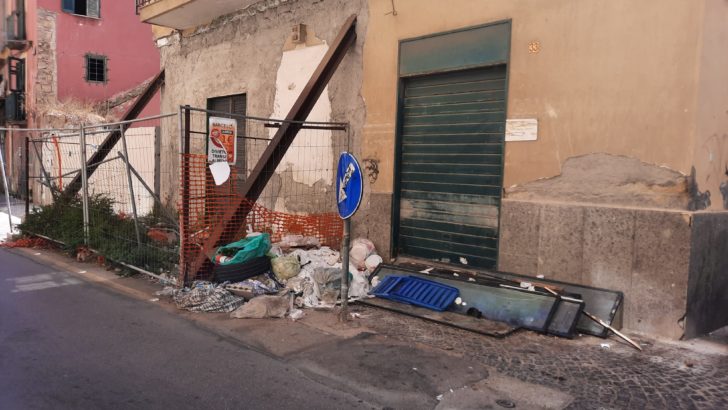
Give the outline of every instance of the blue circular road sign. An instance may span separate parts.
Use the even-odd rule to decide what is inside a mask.
[[[360,205],[363,195],[363,179],[361,169],[359,164],[355,157],[349,152],[342,152],[340,156],[336,181],[336,195],[339,215],[343,219],[348,219],[356,212]]]

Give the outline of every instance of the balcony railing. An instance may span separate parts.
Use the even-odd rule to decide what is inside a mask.
[[[154,3],[161,1],[162,0],[136,0],[136,11],[138,15],[139,13],[139,12],[142,8]]]
[[[6,121],[11,123],[22,122],[26,121],[25,104],[25,92],[12,91],[8,93],[5,102],[5,115]]]
[[[139,16],[141,21],[147,23],[179,30],[190,29],[208,23],[221,16],[233,13],[253,4],[257,0],[135,0]]]

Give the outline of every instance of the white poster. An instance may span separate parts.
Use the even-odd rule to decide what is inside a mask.
[[[506,128],[505,141],[536,141],[538,133],[538,123],[537,119],[508,119],[506,122]]]
[[[237,144],[237,124],[236,120],[232,119],[216,117],[209,117],[209,124],[208,147],[208,162],[212,163],[219,162],[226,162],[231,165],[236,164]]]

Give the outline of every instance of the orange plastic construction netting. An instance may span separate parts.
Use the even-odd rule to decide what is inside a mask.
[[[343,233],[343,223],[337,212],[327,209],[314,213],[293,213],[276,211],[265,206],[260,202],[272,202],[260,200],[254,203],[240,195],[237,180],[238,169],[231,166],[231,173],[228,180],[220,185],[216,185],[213,177],[208,168],[207,156],[199,154],[182,155],[182,179],[180,201],[182,238],[181,265],[192,263],[202,250],[202,245],[210,236],[217,225],[225,222],[225,215],[240,207],[248,211],[234,221],[234,226],[238,227],[236,238],[239,239],[245,236],[247,231],[270,233],[272,243],[281,241],[286,235],[299,235],[316,238],[321,245],[336,248],[340,246]],[[286,195],[283,191],[277,195]],[[186,185],[185,178],[189,181]]]

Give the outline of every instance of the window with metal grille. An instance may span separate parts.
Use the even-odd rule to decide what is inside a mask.
[[[25,92],[25,59],[18,58],[14,57],[9,57],[8,60],[9,65],[8,66],[9,81],[8,86],[9,91],[14,92],[18,92],[22,93]]]
[[[78,15],[96,18],[100,18],[100,0],[62,0],[62,10],[65,12]]]
[[[246,102],[247,104],[246,94],[238,94],[229,96],[209,98],[207,102],[207,106],[209,110],[233,114],[240,116],[246,116]],[[245,119],[236,118],[239,138],[245,135]],[[223,114],[219,116],[225,117]]]
[[[107,83],[107,58],[104,56],[88,54],[85,56],[86,60],[86,81],[90,82],[99,83]]]

